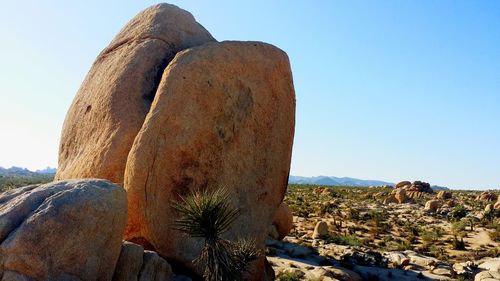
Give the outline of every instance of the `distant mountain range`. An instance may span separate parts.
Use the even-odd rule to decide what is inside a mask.
[[[305,184],[320,185],[343,186],[382,186],[387,185],[394,186],[394,183],[376,180],[365,180],[353,178],[346,177],[338,178],[340,177],[327,176],[305,177],[299,176],[295,176],[289,175],[289,184]]]
[[[365,180],[353,178],[345,177],[322,176],[310,177],[295,176],[289,175],[289,184],[308,184],[315,185],[338,186],[386,186],[384,185],[392,186],[396,185],[393,183],[377,180]],[[446,187],[434,185],[430,187],[434,190],[450,190]]]
[[[31,171],[25,168],[21,167],[17,167],[13,166],[14,167],[6,168],[0,167],[0,175],[15,176],[34,176],[42,174],[47,175],[56,173],[56,168],[52,168],[48,167],[44,169],[41,170]]]

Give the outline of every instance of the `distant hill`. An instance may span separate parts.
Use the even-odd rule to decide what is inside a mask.
[[[33,184],[37,184],[49,182],[53,180],[55,173],[55,168],[48,168],[34,172],[22,167],[16,167],[6,168],[0,167],[0,193],[10,189]]]
[[[431,187],[434,191],[449,190],[450,190],[448,187],[433,185]]]
[[[319,185],[342,186],[382,186],[387,185],[394,186],[394,183],[387,182],[376,180],[365,180],[353,178],[345,177],[340,178],[338,177],[326,176],[308,177],[294,176],[290,175],[289,180],[289,184],[306,184]]]
[[[42,170],[31,171],[26,168],[13,166],[9,168],[6,168],[0,167],[0,175],[7,176],[36,176],[42,174],[50,175],[51,174],[55,174],[57,169],[48,167]]]
[[[289,184],[306,184],[315,185],[338,186],[383,186],[387,185],[392,186],[396,184],[388,182],[376,180],[365,180],[353,178],[345,177],[322,176],[310,177],[306,177],[289,175]],[[435,191],[446,190],[450,189],[447,187],[434,185],[430,187]]]
[[[47,168],[41,170],[37,170],[34,172],[41,174],[55,174],[57,170],[56,168],[47,167]]]

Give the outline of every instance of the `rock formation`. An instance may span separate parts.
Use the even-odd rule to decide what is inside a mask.
[[[268,227],[272,222],[272,216],[282,200],[286,189],[290,164],[294,125],[295,100],[289,62],[285,53],[273,46],[257,42],[224,42],[207,44],[180,52],[166,69],[150,111],[139,134],[136,138],[128,158],[124,184],[127,191],[129,203],[129,219],[125,239],[135,241],[147,241],[161,254],[189,266],[200,250],[199,241],[187,238],[172,228],[175,212],[169,203],[194,190],[227,187],[232,195],[234,205],[240,209],[240,215],[228,235],[229,239],[248,237],[255,239],[260,249],[264,247]]]
[[[452,193],[450,191],[442,190],[441,192],[440,190],[436,196],[436,199],[451,199],[452,197]]]
[[[146,250],[141,246],[130,242],[124,241],[122,245],[120,254],[113,277],[112,281],[158,281],[171,280],[172,274],[172,269],[166,260],[161,257],[155,252]]]
[[[123,185],[127,192],[128,204],[128,225],[125,232],[125,238],[193,270],[192,260],[199,254],[201,247],[199,240],[187,237],[172,228],[176,215],[171,203],[193,191],[225,187],[230,191],[233,205],[239,208],[240,215],[227,234],[227,239],[254,238],[258,248],[262,249],[274,214],[283,199],[288,180],[295,121],[295,98],[290,65],[286,53],[271,45],[260,42],[218,42],[187,12],[172,5],[160,4],[146,9],[130,21],[97,58],[77,94],[66,116],[61,139],[57,179],[86,178],[103,178]],[[278,230],[281,236],[290,230],[289,221],[283,221]],[[252,271],[255,276],[264,272],[264,260],[259,260],[260,269]]]
[[[411,182],[409,181],[402,181],[398,183],[397,183],[395,187],[396,188],[401,188],[406,186],[410,186],[411,184]]]
[[[116,183],[122,184],[127,157],[133,142],[143,123],[145,117],[149,110],[164,69],[177,52],[187,48],[214,41],[213,37],[198,23],[190,13],[173,5],[165,4],[158,4],[144,10],[130,21],[98,56],[75,97],[64,122],[59,151],[59,162],[56,179],[87,178],[104,178]]]
[[[321,238],[327,235],[328,235],[329,231],[328,230],[328,226],[326,222],[322,221],[321,221],[317,223],[314,230],[313,235],[312,237],[315,239]]]
[[[431,200],[430,200],[425,203],[425,207],[424,210],[432,212],[436,212],[437,210],[440,206],[441,201],[439,200],[433,199]]]
[[[415,182],[411,183],[408,181],[403,181],[397,184],[396,185],[395,190],[404,189],[406,192],[406,196],[409,198],[418,198],[422,197],[423,193],[433,193],[433,191],[429,183],[418,181],[413,181]]]
[[[276,239],[280,240],[282,239],[287,235],[288,235],[293,227],[293,217],[292,213],[290,209],[287,205],[286,203],[282,202],[276,211],[273,217],[272,224],[276,229],[277,235]]]
[[[399,204],[407,203],[410,202],[410,201],[407,195],[406,194],[406,190],[403,188],[398,188],[394,190],[393,190],[389,196],[384,200],[384,204],[394,203]]]
[[[61,181],[42,185],[34,185],[12,190],[0,195],[0,280],[104,280],[111,280],[120,252],[120,247],[127,216],[126,195],[124,190],[108,181],[91,179],[87,180]]]
[[[497,195],[494,193],[489,191],[485,191],[476,197],[476,201],[484,201],[489,202],[496,201],[497,199]]]

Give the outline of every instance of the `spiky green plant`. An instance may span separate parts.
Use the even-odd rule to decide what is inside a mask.
[[[199,256],[193,262],[198,266],[203,269],[203,276],[205,280],[210,281],[242,280],[243,276],[251,262],[259,257],[260,253],[255,246],[255,241],[251,240],[240,240],[233,242],[222,238],[223,235],[237,218],[239,214],[239,210],[231,206],[231,202],[229,194],[225,188],[220,188],[212,192],[206,191],[196,192],[184,198],[179,202],[173,204],[180,216],[175,223],[175,228],[186,233],[191,237],[204,239],[204,245]]]

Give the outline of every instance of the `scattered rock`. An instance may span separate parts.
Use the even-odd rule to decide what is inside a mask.
[[[120,255],[117,263],[113,277],[113,281],[137,281],[138,275],[142,267],[143,263],[144,248],[140,245],[124,241],[122,245]]]
[[[443,191],[439,191],[436,197],[436,199],[451,199],[452,197],[452,193],[450,191],[442,190]]]
[[[3,280],[104,280],[111,280],[120,251],[127,213],[125,191],[120,187],[104,180],[88,179],[55,182],[42,185],[33,185],[8,191],[0,195],[0,267],[3,271]]]
[[[329,232],[327,223],[323,221],[319,221],[316,225],[312,237],[314,239],[318,239],[326,236]]]
[[[425,203],[425,207],[424,210],[432,212],[436,212],[439,207],[441,202],[439,200],[433,199],[431,200],[430,200]]]
[[[363,251],[359,251],[355,250],[357,251],[352,251],[345,254],[341,257],[343,264],[356,265],[374,267],[387,268],[388,264],[388,259],[378,252],[369,250]]]
[[[143,257],[143,265],[139,273],[138,277],[138,281],[160,281],[169,280],[172,274],[172,270],[170,266],[167,261],[162,258],[155,252],[145,250]]]
[[[431,273],[438,275],[450,277],[453,277],[455,274],[452,267],[445,265],[438,265],[438,266],[431,270]]]

